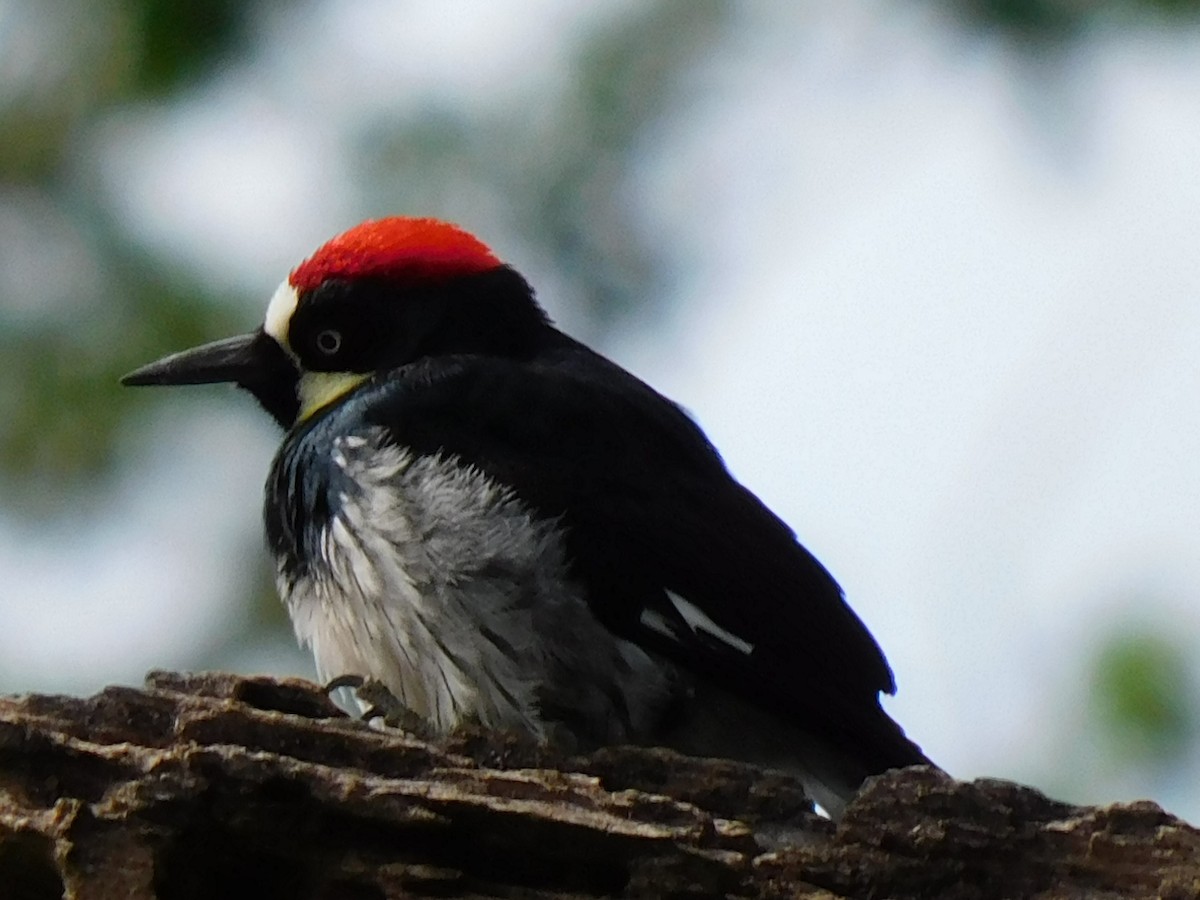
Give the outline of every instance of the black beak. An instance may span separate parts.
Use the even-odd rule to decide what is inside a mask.
[[[227,382],[244,382],[260,370],[264,348],[259,338],[266,336],[257,332],[228,338],[175,353],[141,367],[121,378],[121,384],[128,386],[205,384]]]
[[[186,385],[232,382],[252,393],[269,413],[286,429],[294,422],[298,409],[296,390],[298,372],[294,364],[275,340],[260,330],[249,334],[235,336],[169,355],[139,368],[121,378],[121,384],[129,386]]]

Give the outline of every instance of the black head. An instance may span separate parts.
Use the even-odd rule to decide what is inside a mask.
[[[284,429],[304,420],[374,376],[430,356],[474,354],[524,358],[534,354],[551,328],[525,280],[470,234],[437,219],[395,218],[366,222],[328,242],[293,272],[271,299],[262,329],[177,353],[136,370],[122,379],[127,386],[232,382],[251,392]]]

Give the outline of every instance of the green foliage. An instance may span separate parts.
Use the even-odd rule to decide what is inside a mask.
[[[1109,638],[1097,655],[1091,681],[1091,702],[1092,710],[1113,750],[1122,760],[1132,763],[1166,763],[1179,760],[1194,740],[1197,724],[1200,720],[1189,663],[1190,658],[1182,645],[1159,633],[1148,631],[1122,632]]]
[[[140,398],[119,386],[119,377],[139,364],[166,352],[232,332],[235,323],[204,292],[161,276],[150,261],[127,265],[110,255],[107,260],[111,284],[107,291],[71,309],[69,313],[35,326],[0,328],[0,356],[5,360],[6,376],[0,383],[0,414],[6,426],[0,432],[0,471],[5,475],[9,502],[19,502],[27,513],[49,514],[72,508],[72,496],[90,480],[112,471],[115,447],[126,416]]]
[[[232,59],[241,47],[246,25],[259,4],[235,0],[138,0],[126,4],[139,46],[135,79],[138,88],[148,93],[164,93],[183,86],[204,75],[222,60]]]
[[[966,0],[960,4],[966,17],[986,27],[995,27],[1013,35],[1027,39],[1042,40],[1056,40],[1074,35],[1084,24],[1085,12],[1079,4],[1052,0]]]
[[[1086,28],[1099,23],[1168,17],[1183,18],[1200,16],[1200,0],[951,0],[950,6],[964,20],[978,27],[1000,30],[1021,42],[1039,46],[1079,36]]]
[[[32,59],[0,101],[0,197],[17,215],[47,208],[71,223],[63,230],[32,224],[38,258],[24,261],[30,268],[68,265],[80,255],[55,244],[66,231],[85,246],[99,265],[97,284],[80,283],[87,294],[46,310],[36,278],[0,277],[0,354],[5,372],[0,384],[0,471],[8,502],[40,515],[71,508],[77,491],[112,468],[116,438],[135,398],[116,384],[121,373],[158,354],[221,333],[217,308],[203,291],[168,278],[169,263],[143,255],[128,243],[107,211],[98,208],[77,168],[81,139],[104,112],[145,95],[178,89],[233,51],[240,26],[257,7],[237,0],[173,2],[83,2],[67,0],[54,6],[25,7],[13,18],[28,34],[22,33],[23,52]]]

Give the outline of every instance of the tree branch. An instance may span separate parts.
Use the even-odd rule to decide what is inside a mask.
[[[114,686],[88,699],[37,695],[0,699],[0,882],[7,896],[27,898],[204,898],[241,896],[302,898],[671,896],[972,898],[1102,896],[1192,898],[1200,895],[1200,832],[1148,802],[1093,808],[1068,806],[1025,787],[993,779],[961,784],[934,770],[915,768],[871,780],[836,827],[814,814],[797,780],[728,761],[692,759],[661,749],[613,748],[584,756],[565,755],[514,736],[467,729],[440,743],[373,729],[344,716],[316,686],[301,680],[151,673],[144,691]]]

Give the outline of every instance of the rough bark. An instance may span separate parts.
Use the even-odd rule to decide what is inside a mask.
[[[0,896],[15,898],[295,898],[686,896],[823,898],[1200,897],[1200,832],[1147,802],[1088,809],[1056,802],[1027,787],[991,779],[962,784],[928,768],[889,773],[868,783],[837,828],[813,813],[797,781],[725,761],[691,759],[657,749],[616,748],[585,756],[567,756],[511,736],[469,730],[437,743],[372,728],[343,716],[316,686],[299,680],[152,673],[144,690],[114,686],[88,699],[33,695],[0,699]]]

